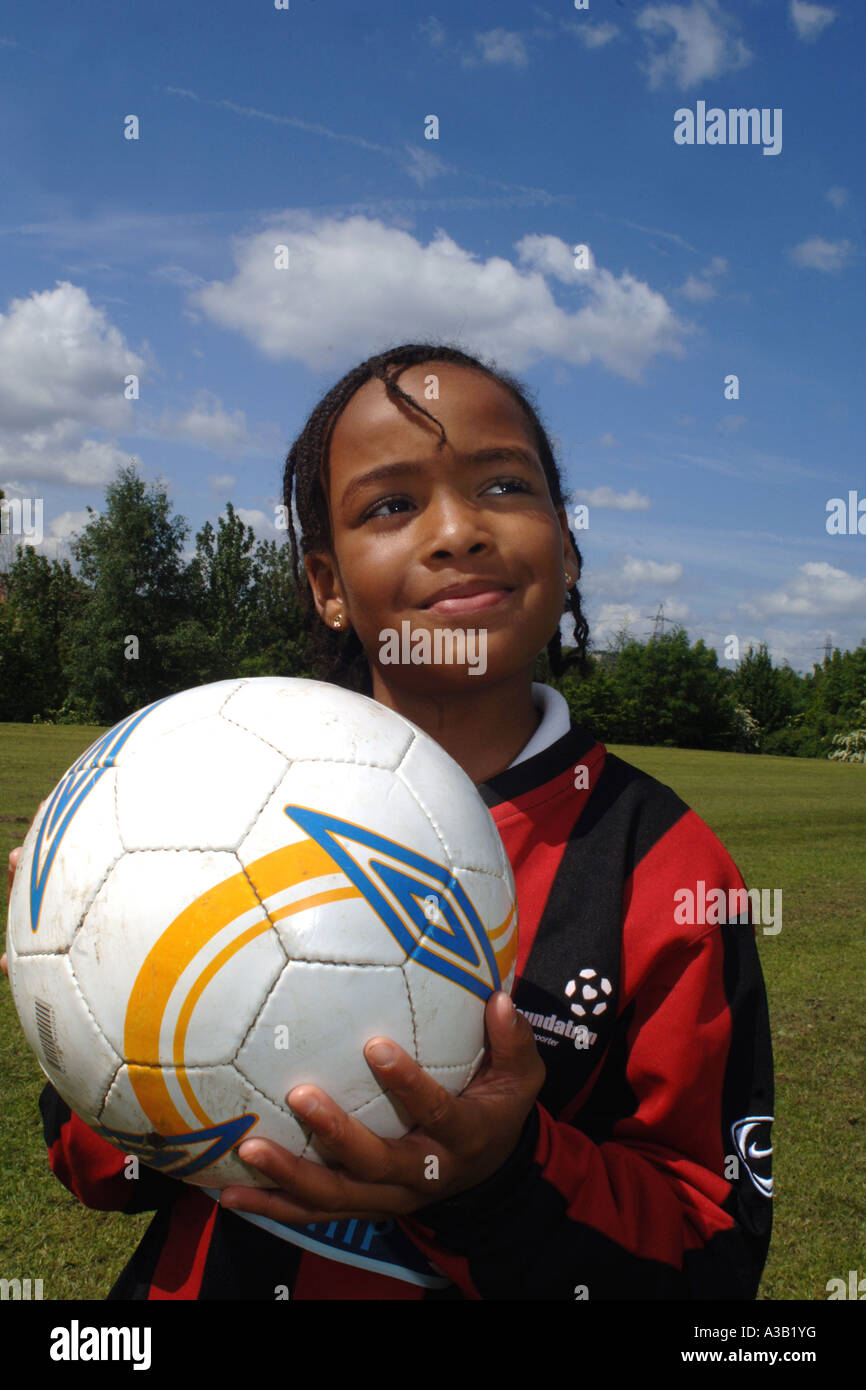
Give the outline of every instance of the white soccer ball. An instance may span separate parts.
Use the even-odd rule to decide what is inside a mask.
[[[518,944],[513,874],[493,820],[469,778],[439,745],[406,719],[373,700],[321,683],[284,677],[223,681],[162,699],[121,721],[79,757],[49,797],[26,837],[10,899],[7,947],[13,996],[25,1034],[48,1078],[75,1113],[124,1152],[173,1176],[201,1186],[272,1185],[235,1153],[243,1138],[263,1136],[306,1158],[328,1161],[284,1100],[292,1086],[312,1082],[381,1137],[400,1137],[411,1123],[377,1081],[362,1053],[375,1034],[393,1038],[453,1095],[468,1085],[484,1054],[484,1004],[492,991],[511,987]]]

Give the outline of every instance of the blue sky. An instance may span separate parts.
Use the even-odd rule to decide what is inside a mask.
[[[437,336],[494,359],[530,386],[557,446],[571,500],[588,504],[583,590],[595,645],[603,648],[622,624],[644,637],[658,608],[722,652],[725,636],[769,644],[775,660],[808,670],[826,641],[853,648],[866,636],[866,535],[828,535],[828,499],[866,493],[863,453],[862,63],[866,14],[854,0],[684,0],[680,3],[591,0],[584,11],[569,3],[326,3],[322,0],[194,5],[89,0],[85,7],[7,7],[0,23],[0,236],[0,483],[9,498],[44,499],[44,553],[63,555],[120,466],[134,459],[146,480],[162,480],[193,533],[230,499],[260,537],[273,536],[284,454],[322,394],[355,362],[393,343]],[[781,150],[765,155],[763,144],[676,144],[675,112],[705,108],[781,111]],[[274,269],[273,246],[289,246],[289,270]],[[140,399],[124,399],[124,377],[140,376]],[[589,247],[589,267],[575,270],[573,247]],[[123,136],[127,116],[138,116],[138,140]],[[738,377],[739,399],[725,399],[727,376]]]

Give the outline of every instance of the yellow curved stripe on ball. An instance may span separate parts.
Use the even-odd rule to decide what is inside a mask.
[[[201,1123],[207,1128],[217,1122],[202,1109],[188,1079],[183,1061],[186,1035],[193,1011],[204,990],[221,968],[247,944],[271,929],[272,923],[286,916],[329,902],[350,897],[360,897],[358,890],[353,887],[335,889],[308,896],[272,914],[269,918],[250,927],[236,939],[225,946],[199,976],[185,1000],[176,1023],[173,1046],[173,1054],[178,1082],[191,1109]]]
[[[362,896],[359,890],[353,886],[329,890],[297,901],[275,911],[270,912],[271,921],[276,922],[290,915],[329,902],[352,898],[358,898]]]
[[[191,1109],[203,1126],[209,1127],[216,1122],[201,1107],[188,1079],[183,1061],[186,1034],[192,1013],[199,998],[216,973],[241,949],[251,941],[271,930],[272,924],[268,918],[254,924],[220,951],[198,978],[186,998],[179,1014],[175,1029],[173,1054],[177,1080]]]
[[[247,877],[253,878],[257,894],[264,899],[301,881],[341,871],[333,859],[314,841],[302,840],[276,850],[203,893],[171,922],[149,951],[132,986],[127,1005],[124,1030],[124,1056],[140,1060],[127,1066],[131,1086],[146,1117],[160,1134],[184,1133],[190,1126],[175,1105],[159,1066],[159,1039],[164,1015],[172,992],[185,969],[214,936],[259,903]]]
[[[489,932],[489,937],[497,963],[500,980],[505,980],[516,960],[518,941],[518,934],[516,929],[516,904],[513,904],[503,923]]]

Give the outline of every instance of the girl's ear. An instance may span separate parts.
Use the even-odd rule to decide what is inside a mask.
[[[336,600],[343,604],[333,557],[329,552],[308,552],[304,558],[304,566],[317,612],[322,619],[327,623],[329,604],[332,608]]]

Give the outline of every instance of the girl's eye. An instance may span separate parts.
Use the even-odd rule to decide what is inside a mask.
[[[516,488],[520,491],[527,492],[531,490],[530,485],[523,479],[516,477],[509,477],[495,480],[490,486],[493,487],[512,487]]]
[[[382,510],[393,508],[403,504],[410,506],[415,505],[409,497],[394,495],[379,501],[371,508],[366,511],[361,519],[363,523],[372,518],[400,514],[392,510]],[[486,492],[495,487],[514,489],[527,493],[531,491],[530,485],[523,479],[516,477],[497,478],[487,487]]]
[[[362,521],[381,515],[391,515],[398,514],[393,512],[383,513],[381,509],[395,506],[402,503],[411,504],[408,498],[397,496],[393,496],[380,500],[375,506],[363,514]]]

